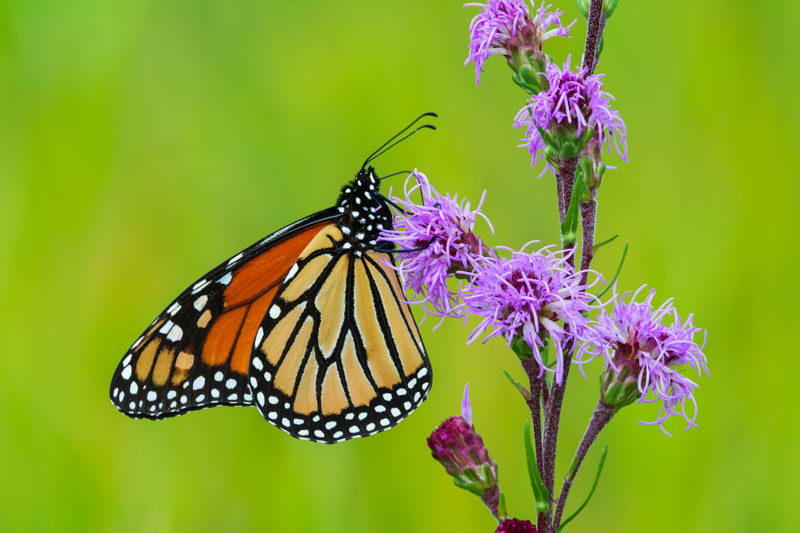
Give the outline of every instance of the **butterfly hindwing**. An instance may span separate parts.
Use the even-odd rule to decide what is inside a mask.
[[[182,414],[189,411],[219,405],[252,405],[253,399],[247,383],[251,352],[257,330],[282,281],[302,251],[336,211],[327,210],[303,219],[272,234],[218,266],[183,292],[156,319],[129,349],[113,376],[110,391],[112,403],[122,412],[132,417],[158,419]]]
[[[281,284],[255,336],[249,381],[258,409],[267,420],[297,438],[330,443],[373,434],[393,427],[424,401],[430,388],[431,370],[423,344],[408,305],[404,302],[396,272],[389,266],[391,255],[371,249],[355,249],[335,223],[322,228],[308,244]]]

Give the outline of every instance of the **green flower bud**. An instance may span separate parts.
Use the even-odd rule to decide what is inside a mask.
[[[611,17],[617,6],[620,0],[602,0],[602,7],[603,15],[607,18]],[[578,7],[581,14],[585,19],[588,19],[591,1],[592,0],[577,0]]]
[[[592,138],[587,143],[582,153],[578,166],[579,171],[581,172],[585,183],[590,190],[595,191],[601,185],[606,168],[606,164],[602,160],[602,156],[599,143],[596,138]]]
[[[630,404],[639,399],[642,395],[638,387],[638,372],[633,368],[634,362],[629,360],[618,364],[619,374],[616,373],[613,368],[609,367],[601,376],[601,397],[607,404],[613,406],[617,410]]]

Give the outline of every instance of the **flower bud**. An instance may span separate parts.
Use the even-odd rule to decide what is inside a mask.
[[[617,6],[620,0],[602,0],[602,12],[606,19],[611,17]],[[578,0],[577,2],[579,10],[582,16],[586,19],[588,19],[591,1],[592,0]]]
[[[632,403],[641,397],[641,392],[638,387],[638,370],[634,368],[635,362],[631,360],[627,360],[617,364],[618,374],[611,365],[607,369],[601,376],[601,396],[604,402],[618,410]]]
[[[582,153],[578,167],[582,174],[584,181],[589,189],[594,191],[600,186],[606,169],[606,165],[602,160],[602,154],[600,148],[600,144],[597,136],[593,136],[587,143]]]
[[[527,45],[518,38],[510,38],[506,44],[508,55],[507,60],[509,66],[512,70],[512,80],[530,94],[536,94],[550,87],[545,72],[547,59],[540,49]]]
[[[468,385],[462,403],[462,415],[450,417],[437,427],[427,440],[430,449],[434,458],[444,466],[448,474],[452,476],[456,485],[481,497],[497,513],[500,492],[498,486],[497,467],[483,443],[481,436],[476,433],[471,421],[471,408],[468,396]]]
[[[529,521],[512,518],[504,521],[499,525],[495,532],[496,533],[537,533],[536,527]]]

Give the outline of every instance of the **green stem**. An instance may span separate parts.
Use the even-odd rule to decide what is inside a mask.
[[[591,446],[594,442],[601,431],[611,419],[615,412],[615,408],[600,399],[597,405],[587,428],[577,450],[563,483],[559,497],[553,522],[554,531],[558,528],[561,520],[569,493],[575,478]]]

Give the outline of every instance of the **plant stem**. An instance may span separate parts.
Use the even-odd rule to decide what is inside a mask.
[[[569,341],[564,349],[564,366],[561,385],[553,384],[545,413],[545,420],[543,440],[544,470],[543,481],[549,492],[551,501],[548,512],[548,522],[553,510],[553,506],[555,502],[554,487],[556,458],[559,422],[563,400],[571,363],[573,342]]]
[[[541,402],[543,382],[543,378],[539,377],[539,364],[532,358],[525,360],[521,360],[522,365],[529,379],[530,389],[530,396],[527,403],[530,410],[533,424],[534,441],[536,454],[537,465],[540,475],[543,473],[542,436],[541,411]]]
[[[591,199],[581,204],[582,242],[582,254],[580,267],[583,272],[581,275],[581,284],[586,285],[589,273],[588,271],[593,257],[593,252],[597,210],[596,189],[592,189],[591,193],[592,195]]]
[[[554,508],[554,484],[559,421],[572,358],[574,343],[570,341],[564,348],[564,366],[561,385],[553,384],[546,406],[543,439],[544,471],[543,480],[551,496],[551,500],[545,523],[546,527]],[[582,64],[587,71],[587,75],[593,74],[597,63],[599,47],[605,25],[605,18],[602,13],[602,0],[591,0],[587,29],[587,34]],[[578,161],[577,157],[559,161],[557,178],[559,195],[558,202],[560,223],[564,221],[569,207]],[[584,236],[581,264],[582,269],[588,269],[591,262],[594,237],[596,213],[596,203],[593,198],[582,224]],[[547,533],[556,531],[563,509],[549,528],[543,527],[541,519],[539,529]],[[570,254],[568,260],[573,267],[575,263],[575,254]],[[585,213],[581,206],[582,219]],[[577,471],[577,467],[572,473],[572,478]],[[566,496],[562,489],[562,495],[566,501]],[[569,479],[570,487],[573,479]]]
[[[587,26],[587,33],[585,47],[582,62],[583,68],[587,69],[587,75],[593,74],[597,65],[599,54],[599,47],[606,21],[605,17],[602,12],[602,0],[592,0],[591,2]]]
[[[614,415],[615,411],[614,407],[605,403],[602,398],[598,402],[591,419],[577,450],[570,469],[564,479],[553,522],[553,532],[557,529],[562,518],[568,496],[574,480],[590,448],[601,431]]]
[[[559,215],[559,221],[563,222],[566,216],[570,203],[578,161],[578,157],[566,159],[560,159],[557,166],[558,201]]]
[[[499,509],[500,491],[499,486],[495,485],[496,486],[486,489],[486,490],[481,498],[484,503],[490,511],[498,523],[498,524],[502,522],[499,516]]]

